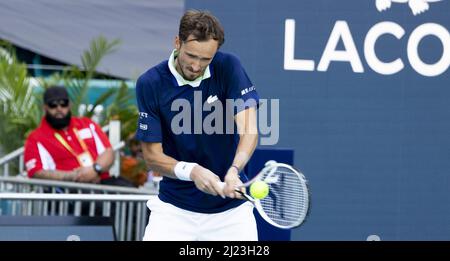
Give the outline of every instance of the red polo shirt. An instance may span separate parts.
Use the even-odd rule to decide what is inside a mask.
[[[110,148],[111,145],[106,134],[102,131],[100,127],[89,118],[84,118],[72,117],[69,125],[66,130],[54,130],[43,117],[39,127],[30,133],[26,141],[24,157],[28,176],[31,177],[39,170],[61,170],[70,171],[81,166],[78,160],[55,136],[55,132],[61,136],[72,149],[74,153],[78,155],[83,153],[83,147],[80,143],[84,141],[88,150],[94,161],[104,152],[106,148]],[[109,172],[101,174],[101,179],[105,179],[109,177]],[[74,133],[77,129],[78,136]]]

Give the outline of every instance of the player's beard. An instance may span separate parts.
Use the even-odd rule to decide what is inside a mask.
[[[65,116],[62,118],[58,118],[54,117],[48,113],[46,113],[45,117],[46,121],[50,124],[51,127],[58,130],[62,129],[66,127],[70,124],[71,116],[71,111],[69,111],[66,116]]]
[[[186,68],[183,68],[182,64],[181,63],[179,58],[176,59],[176,60],[176,64],[177,62],[179,69],[180,67],[181,75],[184,79],[189,81],[193,81],[198,78],[198,77],[203,74],[200,73],[197,75],[193,77],[189,77],[185,74],[185,70],[184,69],[188,70],[188,72],[195,73]]]

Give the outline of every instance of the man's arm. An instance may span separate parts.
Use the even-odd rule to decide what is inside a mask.
[[[102,168],[102,170],[107,171],[112,165],[114,161],[114,152],[112,148],[110,147],[108,148],[106,148],[104,152],[102,154],[98,156],[95,162],[99,164]]]
[[[161,173],[161,175],[176,179],[178,178],[174,171],[175,167],[179,162],[173,158],[164,154],[161,143],[152,143],[142,142],[142,146],[144,158],[148,166],[154,171]],[[219,195],[223,198],[225,196],[219,184],[218,183],[220,180],[218,176],[209,170],[197,164],[195,165],[190,174],[190,178],[195,184],[198,189],[206,193],[214,195]]]
[[[232,165],[227,172],[225,178],[226,186],[224,190],[225,195],[232,198],[237,197],[242,197],[233,190],[239,185],[243,183],[239,180],[239,172],[244,168],[254,151],[257,145],[258,139],[257,119],[255,107],[251,107],[236,114],[235,116],[235,120],[240,138],[235,155]]]
[[[147,164],[152,170],[162,174],[164,176],[176,179],[177,178],[173,171],[175,166],[179,162],[174,159],[164,154],[162,148],[162,143],[154,143],[142,142],[142,146],[143,154],[145,160]]]
[[[77,176],[77,171],[75,170],[71,171],[53,170],[45,170],[41,169],[43,170],[36,171],[33,176],[34,178],[47,179],[62,181],[74,181]]]
[[[89,126],[92,132],[97,134],[100,140],[100,141],[105,149],[97,158],[94,162],[101,166],[103,171],[108,171],[114,162],[114,151],[107,135],[106,134],[99,125],[90,119],[86,119],[90,122]],[[99,146],[100,145],[95,142],[95,146]]]
[[[98,176],[93,167],[82,167],[72,171],[52,170],[41,170],[37,171],[34,175],[35,178],[48,179],[63,181],[91,182],[97,183],[98,179]],[[100,164],[105,172],[109,169],[114,161],[114,153],[112,148],[107,148],[102,154],[97,157],[96,163]]]
[[[100,180],[99,176],[92,165],[89,167],[82,167],[77,170],[77,176],[75,177],[75,181],[81,182],[85,182],[98,183]],[[114,153],[113,149],[110,147],[105,149],[103,153],[99,155],[95,161],[95,163],[99,164],[104,172],[108,171],[114,161]]]

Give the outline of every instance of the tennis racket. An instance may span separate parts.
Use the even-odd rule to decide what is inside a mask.
[[[306,179],[303,174],[287,164],[279,163],[275,161],[267,161],[265,166],[255,177],[236,188],[236,192],[240,193],[245,199],[253,204],[263,219],[273,226],[284,229],[288,229],[300,226],[305,220],[309,212],[310,204],[310,196]],[[242,192],[240,188],[245,187],[247,192],[250,187],[255,181],[264,181],[269,187],[269,194],[265,197],[261,199],[254,198],[246,192]],[[221,186],[225,186],[225,182],[221,182]]]

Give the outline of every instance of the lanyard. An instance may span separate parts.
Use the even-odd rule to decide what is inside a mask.
[[[78,156],[73,149],[59,133],[55,132],[54,135],[57,140],[75,157],[78,158]],[[88,152],[90,156],[90,153],[84,140],[79,138],[78,134],[78,130],[75,128],[73,128],[73,130],[78,141],[82,148],[84,152]]]

